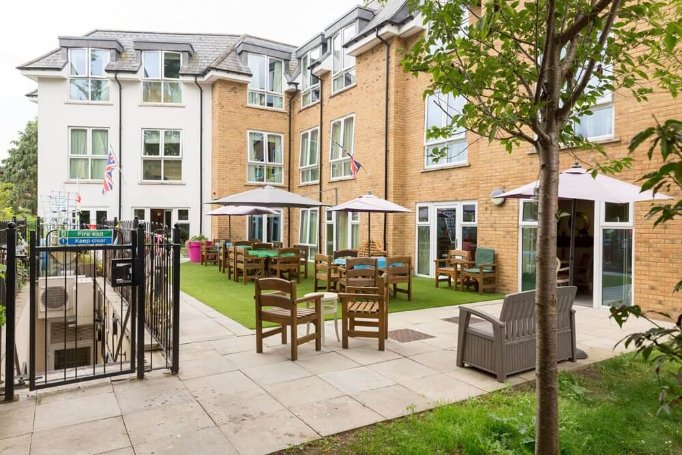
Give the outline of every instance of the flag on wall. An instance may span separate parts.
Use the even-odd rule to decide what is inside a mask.
[[[356,178],[357,174],[361,167],[361,165],[355,158],[354,154],[352,155],[348,155],[350,156],[351,164],[350,162],[351,168],[351,173],[353,178]]]
[[[103,184],[102,193],[103,194],[113,189],[113,171],[118,165],[115,155],[111,146],[110,145],[107,161],[104,172]]]

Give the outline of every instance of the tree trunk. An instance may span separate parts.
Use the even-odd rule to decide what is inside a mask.
[[[559,168],[559,160],[558,131],[548,133],[550,140],[548,144],[541,144],[539,148],[540,172],[537,251],[536,262],[536,291],[535,312],[537,345],[536,349],[537,403],[536,438],[535,454],[541,455],[558,455],[558,387],[557,348],[556,279],[556,252]]]

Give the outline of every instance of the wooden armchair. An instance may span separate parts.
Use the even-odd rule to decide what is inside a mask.
[[[345,250],[341,250],[333,252],[333,259],[342,258],[353,258],[358,257],[358,251],[353,249],[347,249]]]
[[[273,244],[271,243],[266,243],[254,242],[252,245],[252,249],[257,250],[266,250],[273,249]]]
[[[300,249],[300,266],[303,271],[305,279],[309,278],[308,277],[308,270],[309,250],[309,246],[301,244],[296,244],[292,247]]]
[[[203,241],[201,245],[201,265],[207,265],[210,263],[217,266],[219,259],[218,251],[212,242],[208,241]]]
[[[265,263],[264,259],[252,256],[250,256],[244,248],[238,247],[237,246],[235,256],[235,281],[239,282],[239,276],[243,276],[243,281],[245,285],[250,280],[254,280],[265,275],[265,271],[264,267]]]
[[[377,262],[376,258],[362,257],[350,258],[346,261],[345,272],[345,276],[341,277],[339,281],[339,288],[341,292],[344,292],[345,287],[349,286],[356,287],[376,287],[376,282],[379,275],[377,266]]]
[[[256,280],[255,288],[256,312],[256,349],[258,353],[263,353],[263,339],[276,334],[281,334],[283,344],[287,344],[287,325],[291,331],[291,361],[297,360],[298,345],[314,340],[316,352],[321,350],[321,327],[322,321],[321,294],[296,299],[296,283],[278,278],[264,278]],[[298,337],[298,325],[314,323],[315,331],[304,336]],[[275,323],[280,325],[280,327],[263,332],[263,321]],[[300,308],[299,304],[314,302],[314,308]]]
[[[454,280],[456,290],[459,279],[459,275],[465,266],[471,265],[470,252],[463,250],[449,250],[446,258],[435,259],[435,286],[438,287],[440,282],[447,282],[449,287],[451,287]]]
[[[412,259],[410,256],[396,256],[392,257],[388,257],[386,261],[387,285],[390,289],[392,287],[393,296],[396,297],[398,292],[407,294],[408,301],[412,301],[412,267],[411,263]],[[407,288],[399,288],[397,284],[407,284]]]
[[[476,250],[473,266],[464,266],[463,270],[459,273],[460,280],[463,288],[467,281],[471,283],[476,282],[480,294],[487,290],[495,291],[496,287],[496,276],[495,251],[489,248],[479,247]]]
[[[501,383],[509,375],[533,369],[536,365],[535,300],[535,291],[527,291],[509,295],[505,297],[499,318],[477,309],[466,306],[459,306],[459,327],[457,351],[457,367],[468,365],[496,375]],[[572,307],[575,297],[577,288],[573,286],[557,287],[557,306],[558,360],[576,360],[575,311]],[[485,320],[483,322],[471,323],[471,315]]]
[[[225,270],[227,274],[227,278],[230,279],[237,274],[236,269],[236,247],[232,246],[230,247],[224,248],[226,255],[224,266],[224,270]]]
[[[332,291],[337,289],[337,285],[340,277],[338,268],[333,264],[331,256],[319,254],[316,254],[314,260],[314,292],[321,290]],[[325,282],[325,285],[318,284],[318,282]]]
[[[233,246],[238,247],[251,247],[253,244],[253,242],[251,241],[236,241]]]
[[[273,275],[280,278],[284,278],[283,275],[286,274],[288,281],[295,277],[297,283],[300,283],[300,250],[297,248],[281,248],[277,250],[277,256],[272,259],[269,264],[269,272]]]
[[[387,324],[388,316],[384,277],[378,277],[375,287],[361,287],[347,286],[344,293],[338,294],[342,307],[342,348],[348,348],[348,337],[369,337],[378,339],[378,349],[382,352],[385,348],[385,341],[388,329]],[[356,329],[358,327],[374,327],[378,330]]]

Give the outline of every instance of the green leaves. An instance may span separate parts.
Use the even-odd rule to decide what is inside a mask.
[[[37,207],[37,121],[30,121],[23,132],[20,132],[17,140],[12,141],[12,147],[8,152],[8,157],[1,162],[4,173],[2,181],[12,185],[11,199],[8,203],[0,202],[7,205],[0,205],[0,209],[11,208],[14,214],[25,212],[35,214]]]

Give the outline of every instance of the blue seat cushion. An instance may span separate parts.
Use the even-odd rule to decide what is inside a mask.
[[[480,268],[468,268],[463,270],[465,271],[463,272],[474,273],[479,273],[481,272]],[[484,273],[491,273],[493,272],[492,268],[488,267],[485,267],[483,270]]]

